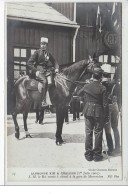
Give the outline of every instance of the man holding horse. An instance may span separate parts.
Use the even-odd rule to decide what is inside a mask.
[[[47,105],[45,101],[46,94],[47,88],[47,80],[46,76],[48,75],[50,69],[54,67],[55,68],[55,72],[56,74],[59,70],[59,66],[58,64],[52,55],[52,54],[47,51],[48,42],[48,38],[45,37],[41,37],[40,44],[40,49],[36,50],[33,55],[32,55],[28,61],[27,65],[29,72],[29,76],[34,79],[42,83],[43,88],[42,95],[42,99],[44,100],[42,104],[42,106],[47,106]]]
[[[94,68],[93,75],[93,82],[89,82],[91,83],[85,85],[79,92],[80,95],[85,95],[86,100],[86,104],[85,102],[84,105],[83,113],[85,117],[85,128],[86,132],[85,149],[85,156],[86,160],[90,161],[94,160],[95,161],[100,161],[103,159],[102,152],[102,141],[103,131],[104,121],[106,122],[109,120],[108,107],[106,91],[106,88],[100,83],[102,76],[102,69],[98,67],[96,68]],[[95,137],[94,150],[93,148],[93,131],[94,133]]]

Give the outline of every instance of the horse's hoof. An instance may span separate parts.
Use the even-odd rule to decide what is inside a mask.
[[[19,133],[16,132],[15,135],[16,138],[19,139]]]
[[[43,122],[39,122],[40,125],[44,125],[44,123]]]
[[[66,142],[62,139],[60,140],[61,144],[65,144]]]
[[[63,139],[61,142],[62,144],[66,144],[66,143]]]
[[[32,138],[32,137],[29,133],[28,135],[27,133],[26,138]]]
[[[58,141],[56,141],[56,145],[58,146],[62,146],[62,142]]]

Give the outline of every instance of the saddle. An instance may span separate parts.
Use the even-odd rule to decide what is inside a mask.
[[[26,88],[27,90],[36,91],[40,91],[38,92],[42,93],[43,85],[43,84],[36,80],[32,79],[28,79],[26,82]]]

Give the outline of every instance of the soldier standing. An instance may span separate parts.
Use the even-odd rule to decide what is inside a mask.
[[[110,119],[109,122],[104,125],[106,136],[107,143],[108,149],[107,153],[109,154],[107,155],[111,155],[120,153],[120,137],[118,129],[119,110],[120,104],[120,87],[117,81],[116,83],[114,80],[110,81],[106,78],[105,77],[102,81],[102,84],[106,87],[108,95],[109,111],[109,115]],[[115,150],[113,147],[113,142],[111,134],[111,127],[112,127],[114,135],[115,146]]]
[[[77,89],[74,90],[76,91],[74,91],[72,99],[71,104],[73,115],[73,121],[77,120],[76,119],[80,120],[80,98],[77,94]]]
[[[58,63],[57,63],[52,55],[47,50],[48,42],[48,38],[42,37],[41,38],[40,45],[40,49],[36,50],[33,55],[32,55],[28,61],[27,65],[29,72],[29,76],[34,79],[42,83],[43,87],[42,95],[42,99],[44,99],[45,99],[46,96],[47,86],[47,82],[46,75],[49,68],[51,68],[50,65],[55,68],[55,72],[56,74],[59,70],[59,66]],[[41,106],[47,106],[46,102],[44,100]],[[49,64],[50,63],[52,64]]]
[[[82,95],[86,94],[86,103],[84,103],[84,107],[83,112],[85,119],[86,141],[85,139],[85,158],[89,161],[93,161],[91,160],[98,161],[99,161],[103,159],[102,152],[102,142],[103,130],[104,122],[105,120],[109,120],[108,113],[108,106],[107,101],[106,88],[100,83],[102,76],[102,69],[100,68],[94,68],[93,75],[93,82],[85,85],[78,93],[78,94]],[[94,130],[95,139],[94,150],[93,147],[93,132]]]

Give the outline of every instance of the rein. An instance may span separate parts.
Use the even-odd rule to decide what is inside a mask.
[[[65,80],[77,86],[82,87],[84,86],[80,84],[86,84],[88,82],[84,81],[86,82],[75,81],[75,82],[70,80],[70,79],[67,78],[62,75],[58,74],[56,75],[58,76],[64,80]],[[87,69],[85,69],[80,76],[79,79],[85,74],[86,70]],[[89,64],[88,63],[88,65],[89,65]]]
[[[82,88],[83,86],[83,84],[87,84],[88,82],[87,81],[83,82],[77,81],[72,81],[63,75],[58,73],[56,75],[58,76],[55,78],[56,82],[57,82],[62,86],[64,90],[72,93],[75,92],[68,89],[70,88],[68,88],[66,83],[64,83],[66,82],[62,83],[57,79],[57,77],[62,79],[63,81],[67,81],[73,84]],[[79,79],[82,78],[82,77],[85,73],[87,69],[85,69],[80,76]],[[93,68],[93,65],[91,65],[91,68],[89,67],[90,70],[91,69]],[[87,64],[90,65],[90,63]]]
[[[85,83],[87,82],[82,82],[76,81],[74,82],[67,78],[66,78],[63,76],[59,74],[56,75],[63,79],[77,86],[83,87],[81,84],[87,84]],[[78,83],[82,83],[80,84]]]

